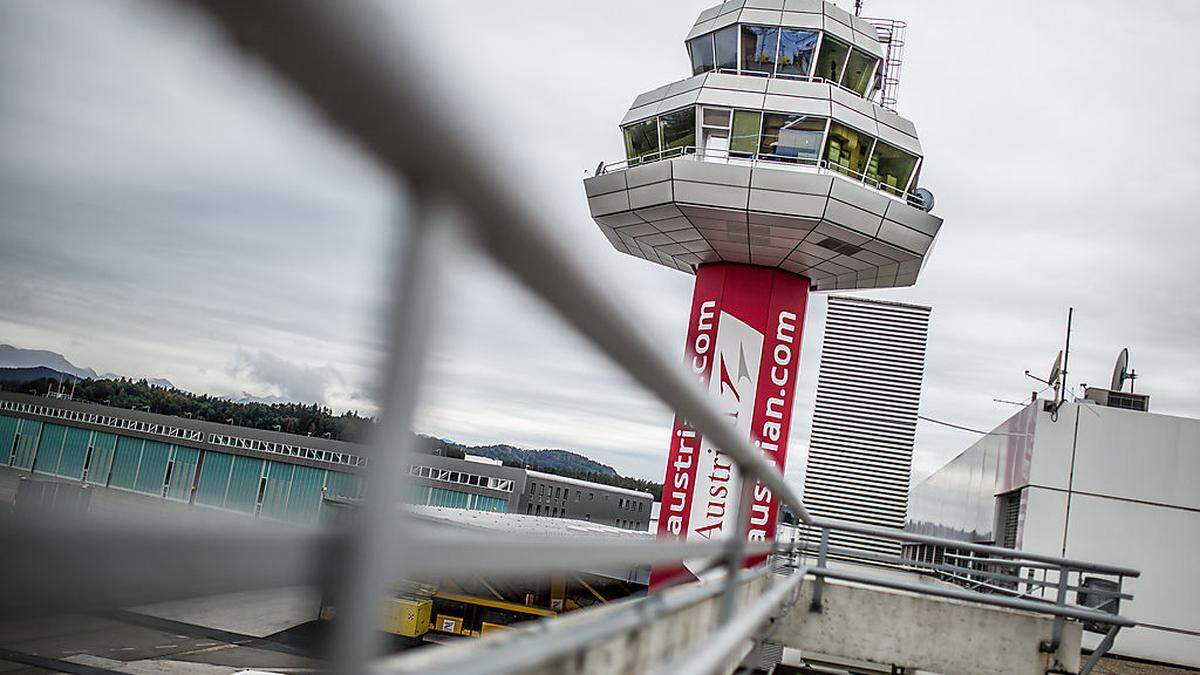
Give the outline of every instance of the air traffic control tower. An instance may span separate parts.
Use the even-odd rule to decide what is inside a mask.
[[[942,221],[931,214],[932,194],[917,187],[923,159],[914,124],[879,102],[893,104],[897,63],[897,22],[869,22],[822,0],[733,0],[702,11],[685,41],[693,75],[638,96],[620,124],[627,159],[601,168],[584,182],[590,212],[616,250],[696,276],[684,361],[735,425],[784,471],[806,302],[810,292],[897,287],[915,284]],[[659,524],[659,537],[715,539],[730,536],[741,486],[735,467],[677,416],[671,436]],[[773,539],[778,506],[767,489],[754,486],[749,538]]]

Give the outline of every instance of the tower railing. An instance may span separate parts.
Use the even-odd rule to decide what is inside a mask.
[[[685,560],[723,576],[717,581],[625,604],[596,621],[585,611],[569,633],[528,633],[491,650],[462,650],[454,663],[422,672],[521,672],[540,660],[703,599],[721,598],[720,619],[704,639],[660,667],[666,672],[715,672],[775,614],[793,608],[796,588],[807,578],[845,580],[1019,609],[1110,626],[1110,636],[1131,619],[1066,602],[1070,575],[1059,573],[1054,603],[938,585],[918,585],[831,565],[830,532],[846,531],[1097,573],[1133,578],[1139,572],[812,517],[792,487],[747,439],[740,437],[677,364],[641,332],[625,307],[615,303],[555,232],[555,220],[541,212],[511,175],[485,163],[492,140],[479,126],[474,112],[458,106],[414,48],[419,38],[365,6],[309,1],[267,5],[226,0],[192,0],[191,4],[215,17],[238,45],[270,67],[407,189],[415,204],[397,245],[385,325],[387,353],[382,373],[380,424],[368,452],[366,496],[349,526],[332,530],[230,525],[183,527],[151,521],[104,524],[67,522],[5,523],[0,534],[0,567],[6,575],[0,615],[11,616],[121,606],[255,588],[321,584],[337,606],[329,665],[337,673],[400,672],[404,664],[378,658],[385,651],[376,624],[380,604],[396,579],[476,574],[484,567],[492,577],[571,571],[583,566],[671,563]],[[748,488],[757,480],[820,537],[811,565],[803,556],[813,550],[807,542],[748,543],[745,538],[752,500],[743,495],[736,512],[737,529],[726,540],[697,543],[618,541],[587,537],[570,542],[478,535],[436,535],[417,527],[398,506],[407,494],[415,440],[410,430],[447,250],[459,240],[469,240],[537,296],[627,374],[679,414],[738,465]],[[792,565],[776,575],[770,567],[743,570],[747,558],[773,552]],[[752,583],[767,587],[732,612],[737,591]]]

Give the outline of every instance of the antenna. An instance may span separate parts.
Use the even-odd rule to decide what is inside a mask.
[[[856,16],[861,16],[864,4],[864,0],[855,0],[854,6],[856,7],[854,12]]]
[[[1128,369],[1129,353],[1128,348],[1123,348],[1119,354],[1115,364],[1110,387],[1111,391],[1121,391],[1126,380],[1130,382],[1132,393],[1133,389],[1133,382],[1137,377],[1136,371]]]
[[[597,166],[594,172],[594,176],[600,176],[603,171],[605,167],[605,163],[602,159]]]

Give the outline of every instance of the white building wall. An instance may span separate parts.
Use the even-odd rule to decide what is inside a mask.
[[[909,529],[978,541],[992,541],[997,495],[1023,488],[1017,547],[1022,550],[1141,569],[1142,578],[1125,581],[1135,600],[1122,603],[1121,611],[1144,625],[1119,633],[1113,653],[1200,668],[1200,420],[1074,403],[1064,404],[1056,421],[1036,403],[1026,407],[914,488]],[[1094,646],[1099,636],[1086,635],[1085,646]]]

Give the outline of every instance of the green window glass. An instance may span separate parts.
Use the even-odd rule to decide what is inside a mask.
[[[264,460],[235,455],[226,497],[224,503],[224,508],[251,514],[255,511],[264,465]]]
[[[162,495],[171,453],[171,445],[155,441],[146,441],[144,446],[135,484],[133,489],[139,492],[161,496]]]
[[[841,77],[850,49],[848,45],[826,34],[823,39],[816,66],[814,77],[818,77],[837,83],[841,82]]]
[[[311,467],[296,465],[295,467],[286,507],[286,520],[293,522],[306,524],[317,522],[322,496],[322,486],[324,482],[326,471]]]
[[[627,158],[632,165],[638,162],[641,158],[658,152],[659,146],[657,120],[653,118],[632,124],[624,128],[625,145]]]
[[[46,473],[56,473],[58,466],[67,428],[60,425],[47,423],[43,428],[37,448],[34,471]]]
[[[773,73],[775,69],[775,63],[779,40],[779,27],[741,25],[741,48],[742,52],[741,67],[743,73],[750,72]]]
[[[0,416],[0,465],[8,465],[10,462],[15,443],[18,421],[16,418]]]
[[[851,53],[841,81],[843,86],[854,91],[860,95],[865,95],[870,83],[877,59],[857,49],[853,49]]]
[[[734,24],[721,29],[713,33],[716,64],[716,69],[737,72],[738,64],[738,26]]]
[[[361,486],[361,481],[358,476],[331,470],[328,474],[326,481],[326,494],[331,497],[343,497],[354,498],[360,496]]]
[[[780,34],[780,50],[776,73],[783,75],[808,76],[811,70],[819,35],[818,31],[783,28]]]
[[[87,454],[92,432],[78,428],[72,427],[67,429],[62,451],[57,470],[58,475],[76,480],[82,480],[84,465],[87,459]]]
[[[234,456],[224,453],[212,451],[205,451],[198,484],[195,502],[206,506],[223,507]]]
[[[867,168],[867,164],[874,138],[833,121],[830,125],[829,135],[826,147],[826,160],[829,168],[856,178],[864,178]]]
[[[187,502],[191,500],[191,490],[195,476],[196,467],[199,456],[199,449],[182,446],[173,446],[173,465],[168,479],[167,498],[178,501]]]
[[[263,517],[273,519],[283,519],[287,502],[289,498],[289,491],[296,465],[273,461],[267,461],[266,478],[261,498],[261,507],[259,514]]]
[[[142,451],[143,440],[119,435],[111,468],[109,486],[133,490]]]
[[[816,164],[819,158],[826,121],[824,118],[800,115],[767,113],[763,115],[762,136],[759,152],[774,160]]]
[[[92,439],[93,448],[87,469],[87,480],[88,484],[107,485],[109,473],[117,441],[117,435],[101,432],[95,432]]]
[[[876,145],[868,166],[868,178],[881,189],[896,195],[902,195],[906,189],[917,163],[917,157],[885,143],[880,141]]]
[[[659,117],[662,136],[662,148],[665,156],[676,156],[684,153],[686,148],[694,148],[696,141],[695,129],[696,125],[694,107],[689,107],[684,109],[665,114]]]
[[[713,70],[715,65],[713,42],[713,38],[711,34],[706,34],[688,42],[689,51],[691,56],[693,71],[693,75],[696,75]]]

